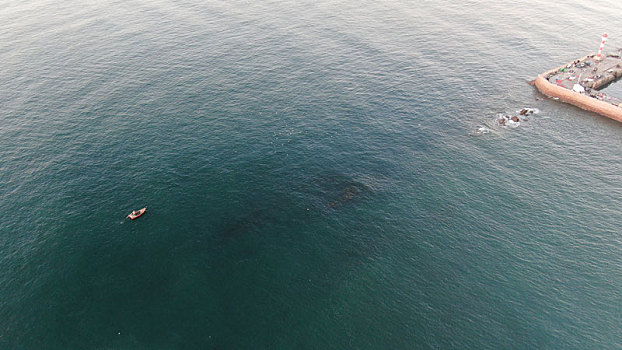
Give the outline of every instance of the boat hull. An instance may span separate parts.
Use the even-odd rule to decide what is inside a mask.
[[[129,219],[134,220],[143,215],[146,211],[146,207],[141,209],[137,212],[137,214],[130,213],[128,216]]]

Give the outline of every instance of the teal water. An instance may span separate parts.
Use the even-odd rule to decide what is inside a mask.
[[[622,347],[622,153],[621,124],[543,97],[526,83],[538,73],[597,50],[602,32],[609,31],[609,48],[622,47],[622,5],[615,1],[548,3],[537,1],[329,1],[131,1],[4,1],[0,9],[0,349],[618,349]],[[497,126],[496,114],[515,112],[526,106],[540,111],[516,128]],[[149,212],[133,223],[124,216],[145,205]]]

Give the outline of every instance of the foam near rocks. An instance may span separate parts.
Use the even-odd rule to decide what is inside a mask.
[[[480,126],[476,129],[475,134],[481,135],[490,133],[491,131],[488,127],[484,126]]]

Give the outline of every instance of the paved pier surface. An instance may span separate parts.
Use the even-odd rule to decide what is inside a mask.
[[[574,105],[583,109],[588,110],[618,121],[622,122],[622,99],[609,96],[599,90],[622,76],[622,48],[614,53],[604,56],[601,60],[597,60],[593,54],[548,71],[538,76],[534,83],[538,90],[544,94]]]
[[[597,60],[594,55],[587,56],[568,64],[554,69],[542,74],[549,83],[572,90],[579,93],[588,95],[592,97],[618,106],[622,105],[622,99],[609,96],[598,90],[606,86],[610,83],[622,77],[622,49],[619,49],[616,53],[604,56],[602,60]]]

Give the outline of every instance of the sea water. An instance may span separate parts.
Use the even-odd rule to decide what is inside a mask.
[[[622,154],[622,124],[542,96],[526,83],[544,71],[598,50],[601,33],[609,32],[608,48],[618,48],[621,36],[620,2],[466,1],[172,1],[7,1],[0,6],[0,349],[618,349],[622,347]],[[514,128],[498,125],[497,114],[515,115],[525,107],[539,110]],[[147,206],[146,214],[133,222],[126,218],[128,212]]]

